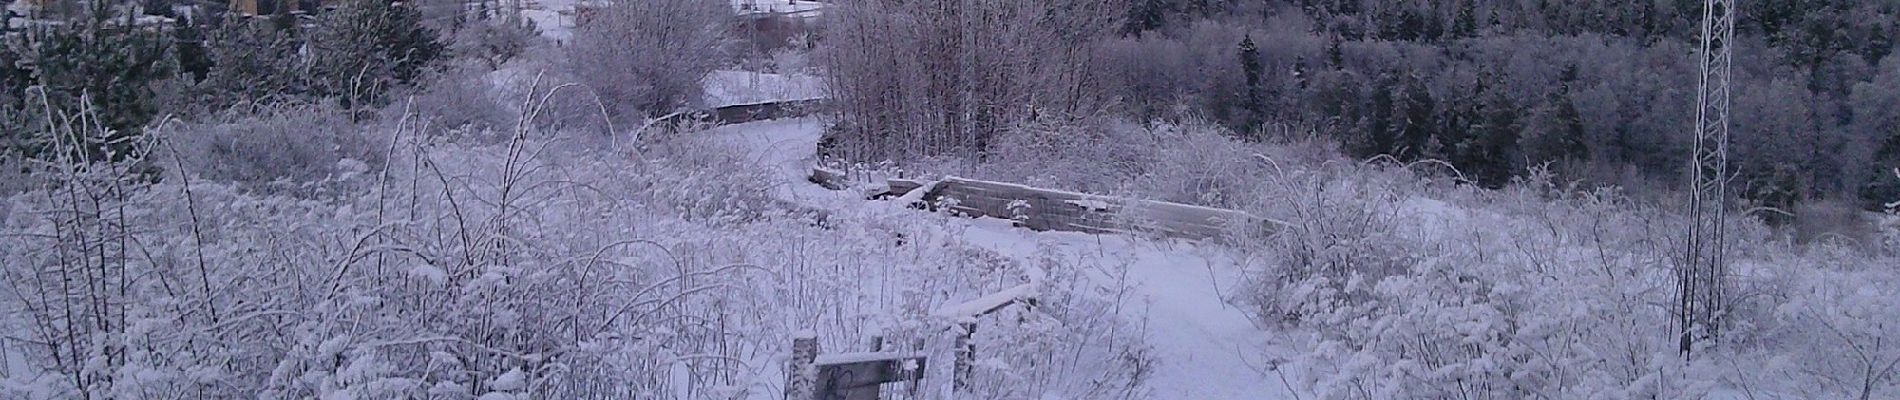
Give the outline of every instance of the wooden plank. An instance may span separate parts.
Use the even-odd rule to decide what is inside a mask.
[[[830,190],[843,190],[847,185],[848,181],[844,172],[827,168],[814,166],[808,181]]]
[[[877,399],[880,385],[887,383],[912,381],[926,368],[926,359],[922,355],[908,352],[892,352],[888,353],[869,353],[878,356],[858,360],[855,355],[842,355],[853,358],[845,361],[826,360],[821,356],[816,365],[818,372],[815,384],[817,399],[826,400],[831,399],[844,400]]]
[[[787,369],[787,384],[785,390],[785,398],[789,400],[813,400],[817,399],[816,382],[818,374],[814,364],[820,347],[815,334],[807,332],[798,335],[794,338],[791,350],[791,356]]]
[[[1264,232],[1279,228],[1279,223],[1238,211],[1156,201],[1124,199],[1083,193],[1036,188],[1018,184],[970,180],[952,177],[941,180],[922,199],[933,207],[944,199],[956,199],[950,210],[972,216],[1018,220],[1025,227],[1036,230],[1050,230],[1092,233],[1153,233],[1168,237],[1196,240],[1221,237],[1233,230],[1248,232]],[[892,179],[887,182],[889,196],[901,196],[924,186],[925,182],[903,179]],[[1020,212],[1009,207],[1019,200],[1030,207]]]

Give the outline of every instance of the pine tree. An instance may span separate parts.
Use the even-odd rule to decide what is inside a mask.
[[[1359,157],[1368,157],[1383,154],[1391,154],[1398,145],[1399,125],[1395,122],[1399,117],[1394,115],[1397,93],[1397,72],[1385,72],[1375,80],[1371,89],[1371,97],[1366,118],[1365,137],[1360,143]]]
[[[1249,33],[1239,45],[1238,56],[1241,62],[1246,84],[1246,90],[1243,102],[1244,123],[1249,136],[1263,128],[1266,111],[1265,106],[1265,92],[1259,52]]]
[[[1566,163],[1587,160],[1589,156],[1588,148],[1584,141],[1584,132],[1580,113],[1570,95],[1570,86],[1576,79],[1576,66],[1567,66],[1557,89],[1546,96],[1542,103],[1533,113],[1532,125],[1527,127],[1528,134],[1523,137],[1523,146],[1533,160]]]
[[[1427,156],[1434,150],[1429,148],[1432,138],[1438,134],[1433,128],[1438,125],[1435,117],[1437,105],[1431,94],[1420,78],[1408,74],[1403,76],[1401,85],[1402,91],[1397,100],[1395,115],[1400,116],[1397,148],[1393,149],[1394,155],[1403,160],[1412,160]]]
[[[1498,187],[1508,182],[1521,168],[1518,144],[1520,133],[1519,119],[1520,112],[1513,101],[1498,90],[1488,90],[1484,82],[1492,81],[1492,74],[1484,74],[1477,80],[1476,87],[1477,107],[1475,111],[1475,120],[1468,140],[1461,143],[1457,151],[1464,155],[1451,161],[1481,184],[1488,187]]]
[[[167,35],[136,27],[133,15],[117,13],[112,3],[92,2],[79,14],[59,24],[36,25],[23,35],[7,35],[6,41],[12,55],[4,59],[10,64],[3,77],[11,87],[37,86],[42,89],[31,94],[19,93],[6,106],[9,114],[20,115],[39,113],[41,99],[53,107],[55,113],[72,113],[83,108],[91,108],[101,124],[123,136],[134,135],[158,114],[154,100],[153,83],[172,76],[173,63],[169,52],[171,48]],[[2,126],[27,142],[44,142],[49,138],[40,136],[43,125]],[[84,149],[99,157],[109,148]],[[29,81],[18,86],[13,81]]]
[[[175,49],[176,62],[179,67],[179,73],[194,82],[202,82],[207,76],[212,66],[211,60],[204,46],[205,34],[191,18],[181,18],[174,19],[173,38]]]
[[[1309,88],[1309,82],[1307,62],[1305,55],[1297,56],[1293,66],[1292,77],[1294,78],[1297,88],[1301,90],[1305,90]]]
[[[445,46],[437,40],[435,33],[423,25],[420,14],[407,2],[397,3],[381,0],[351,0],[332,12],[326,14],[310,39],[315,87],[322,96],[338,99],[346,108],[354,109],[381,104],[393,86],[414,84],[445,53]]]
[[[1329,37],[1326,53],[1327,59],[1327,64],[1331,69],[1338,70],[1344,69],[1343,58],[1342,40],[1337,34]]]
[[[1474,4],[1476,0],[1464,0],[1460,2],[1459,7],[1455,16],[1451,32],[1452,36],[1460,39],[1476,37],[1477,31],[1477,24],[1475,6]]]
[[[297,28],[286,30],[273,23],[251,19],[246,19],[227,14],[227,18],[210,33],[205,50],[212,65],[205,79],[198,87],[207,103],[202,105],[212,110],[220,109],[242,102],[265,101],[321,96],[311,90],[311,78],[305,68],[305,56],[298,53],[303,43],[295,33]]]
[[[1133,35],[1160,28],[1165,24],[1167,15],[1171,7],[1168,0],[1132,0],[1127,17],[1121,33],[1125,35]]]

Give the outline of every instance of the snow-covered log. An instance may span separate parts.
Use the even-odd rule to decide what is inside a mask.
[[[927,204],[936,204],[943,199],[955,199],[950,210],[977,217],[991,217],[1016,220],[1024,227],[1041,231],[1067,231],[1112,234],[1128,234],[1151,232],[1166,237],[1195,240],[1220,237],[1235,231],[1258,233],[1275,231],[1284,224],[1239,211],[1165,202],[1130,199],[1059,190],[1038,188],[1017,184],[948,177],[934,183],[903,179],[889,179],[887,194],[908,202],[921,201]]]
[[[1033,283],[1026,283],[968,301],[940,308],[932,313],[937,317],[954,320],[962,320],[975,317],[993,312],[1017,301],[1033,300],[1036,294],[1037,285]]]

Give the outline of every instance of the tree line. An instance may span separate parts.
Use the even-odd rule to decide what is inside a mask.
[[[374,0],[347,0],[324,12],[291,14],[292,5],[262,1],[264,15],[247,15],[206,6],[173,8],[168,2],[84,2],[84,8],[47,7],[25,16],[11,16],[0,54],[0,129],[7,154],[35,156],[51,144],[48,122],[87,114],[94,124],[130,138],[164,117],[191,119],[215,115],[248,104],[319,103],[363,113],[388,102],[391,93],[416,84],[424,75],[438,68],[449,49],[411,3]]]
[[[1130,8],[1123,36],[1106,46],[1119,68],[1193,71],[1194,76],[1158,77],[1151,71],[1126,71],[1121,98],[1138,117],[1168,117],[1176,101],[1248,135],[1292,131],[1335,138],[1351,155],[1446,160],[1480,185],[1497,187],[1535,167],[1547,167],[1572,181],[1633,187],[1676,187],[1686,171],[1694,108],[1702,1],[1581,2],[1464,0],[1440,2],[1353,0],[1221,1],[1137,0]],[[1900,57],[1891,56],[1900,6],[1892,2],[1835,0],[1770,0],[1739,3],[1731,127],[1734,186],[1746,202],[1785,209],[1812,200],[1841,200],[1872,208],[1900,194],[1900,183],[1888,172],[1900,163]],[[1158,60],[1167,66],[1138,66],[1139,60]]]
[[[870,162],[956,154],[984,158],[1002,138],[1043,135],[1087,135],[1103,119],[1163,122],[1207,118],[1250,140],[1329,138],[1351,156],[1446,160],[1469,182],[1497,188],[1536,169],[1582,185],[1616,185],[1658,197],[1675,191],[1686,172],[1693,121],[1702,2],[1686,0],[1628,2],[1325,0],[1078,0],[1021,4],[962,0],[937,2],[849,1],[831,9],[819,60],[830,75],[838,111],[829,142],[832,155]],[[1900,195],[1900,181],[1887,172],[1900,163],[1900,57],[1891,56],[1900,6],[1890,2],[1835,0],[1742,1],[1735,57],[1731,160],[1736,190],[1745,202],[1787,210],[1813,200],[1846,203],[1869,209]]]

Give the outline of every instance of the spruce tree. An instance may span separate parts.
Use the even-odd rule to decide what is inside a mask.
[[[433,31],[423,25],[420,14],[408,2],[394,3],[384,0],[350,0],[334,11],[324,15],[310,39],[314,87],[320,95],[337,99],[347,108],[354,109],[382,104],[387,93],[396,85],[413,85],[426,71],[435,66],[446,50]]]
[[[1453,38],[1461,39],[1477,37],[1477,24],[1475,6],[1474,7],[1475,0],[1464,0],[1460,2],[1459,7],[1455,16],[1451,32]]]
[[[1238,55],[1240,59],[1246,83],[1245,97],[1243,103],[1244,122],[1247,133],[1250,137],[1262,129],[1266,113],[1265,106],[1265,94],[1262,67],[1258,50],[1249,33],[1239,45]]]
[[[36,24],[23,33],[6,35],[8,64],[0,74],[10,88],[20,88],[20,92],[10,94],[6,105],[9,119],[23,121],[45,118],[41,101],[60,114],[71,114],[88,107],[100,124],[125,136],[133,135],[159,113],[154,102],[153,82],[173,76],[168,36],[152,30],[138,28],[133,15],[117,13],[112,2],[92,2],[80,13],[57,24]],[[15,134],[16,142],[47,143],[51,138],[43,136],[44,124],[26,123],[2,127]],[[106,148],[84,149],[103,156]],[[24,91],[29,87],[39,87],[34,91]]]

